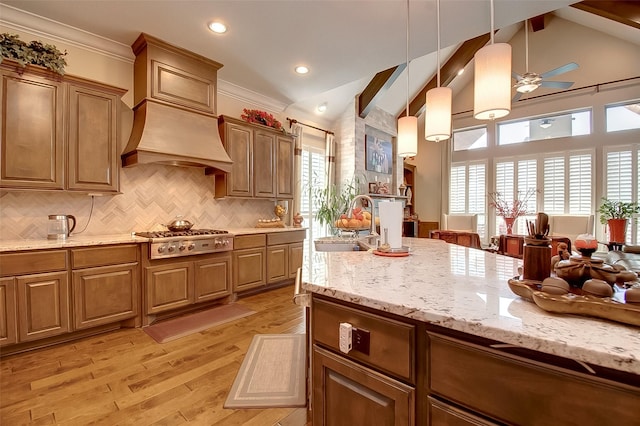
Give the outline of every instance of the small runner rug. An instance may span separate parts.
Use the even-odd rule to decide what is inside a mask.
[[[242,305],[231,303],[196,313],[185,315],[174,319],[168,320],[143,328],[144,331],[158,343],[164,343],[202,331],[209,328],[251,315],[257,313]]]
[[[305,334],[259,334],[254,337],[237,375],[224,405],[225,408],[260,408],[283,407],[302,407],[306,405],[305,373],[306,357],[305,340]]]

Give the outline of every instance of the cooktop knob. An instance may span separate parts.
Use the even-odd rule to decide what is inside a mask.
[[[186,248],[187,247],[183,244],[179,244],[181,245],[178,247],[180,251],[184,251]]]
[[[170,245],[167,250],[168,250],[169,254],[170,253],[174,252],[176,248],[175,245]]]
[[[159,253],[163,253],[165,251],[166,247],[164,246],[160,246],[157,248],[157,252]]]
[[[190,243],[187,248],[189,249],[187,250],[194,250],[195,248],[195,243]]]

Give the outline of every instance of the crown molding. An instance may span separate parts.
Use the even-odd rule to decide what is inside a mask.
[[[221,95],[244,102],[249,103],[261,108],[277,113],[281,113],[287,108],[288,104],[237,85],[218,78],[218,94]]]
[[[8,28],[30,33],[45,38],[57,41],[129,63],[133,63],[135,58],[130,46],[94,34],[50,19],[3,4],[0,4],[0,24]]]

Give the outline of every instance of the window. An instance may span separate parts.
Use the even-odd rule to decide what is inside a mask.
[[[591,133],[591,110],[581,110],[567,113],[507,122],[498,123],[498,145],[507,145],[527,142],[548,139],[583,135],[587,135]]]
[[[480,238],[486,237],[486,165],[483,163],[471,163],[469,164],[462,164],[452,165],[450,177],[449,208],[449,213],[476,213],[478,216],[478,225],[477,232]]]
[[[593,192],[592,181],[593,169],[592,165],[593,152],[563,153],[552,154],[543,158],[543,194],[542,211],[551,214],[593,214]]]
[[[516,161],[514,160],[498,161],[496,164],[496,187],[495,192],[500,193],[502,199],[509,201],[509,203],[517,197],[521,199],[531,190],[537,190],[537,161],[534,159],[524,159]],[[531,219],[533,218],[521,217],[516,221],[516,229],[513,231],[518,234],[526,234],[526,219]],[[527,210],[533,212],[536,210],[537,197],[535,193],[527,200]],[[506,226],[502,217],[496,216],[495,221],[496,228],[502,233],[506,233]]]
[[[632,103],[628,103],[621,105],[608,105],[605,107],[606,121],[606,132],[612,132],[633,129],[640,129],[640,102],[634,102]]]
[[[453,133],[453,147],[454,151],[474,150],[487,147],[487,127],[479,127],[481,128],[466,129],[455,131]]]

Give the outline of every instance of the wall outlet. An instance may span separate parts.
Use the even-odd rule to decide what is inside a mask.
[[[339,336],[339,345],[340,351],[346,354],[350,352],[352,348],[352,334],[353,328],[350,323],[340,323]]]

